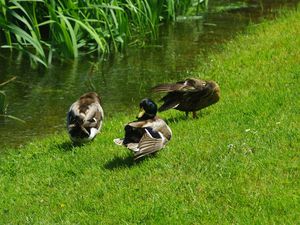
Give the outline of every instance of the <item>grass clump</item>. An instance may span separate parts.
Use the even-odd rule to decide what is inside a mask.
[[[113,145],[113,138],[122,136],[124,124],[133,119],[134,115],[121,116],[105,120],[102,134],[97,137],[93,143],[80,147],[74,147],[70,145],[67,135],[53,136],[41,141],[35,141],[18,150],[10,150],[0,156],[0,224],[12,223],[71,224],[76,223],[101,224],[296,224],[300,217],[299,210],[299,172],[300,126],[299,121],[300,57],[300,13],[296,11],[288,14],[273,22],[266,22],[224,46],[222,53],[210,55],[210,62],[199,64],[199,72],[207,78],[216,80],[220,85],[222,93],[220,102],[204,110],[201,118],[185,120],[180,112],[170,111],[161,114],[162,118],[167,118],[174,135],[168,146],[156,156],[147,158],[139,163],[133,163],[131,154],[124,148]]]

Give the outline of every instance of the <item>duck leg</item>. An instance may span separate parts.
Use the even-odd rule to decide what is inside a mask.
[[[194,119],[199,117],[196,115],[196,111],[193,111],[193,117]]]
[[[188,117],[189,112],[187,111],[185,112],[186,120]]]

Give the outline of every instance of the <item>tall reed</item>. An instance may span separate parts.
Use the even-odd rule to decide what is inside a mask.
[[[0,40],[3,45],[2,47],[13,48],[26,52],[34,63],[40,63],[46,66],[50,64],[53,56],[57,58],[62,57],[77,58],[80,52],[88,53],[93,52],[97,52],[100,54],[105,54],[123,49],[126,44],[129,40],[133,41],[139,39],[144,40],[148,35],[152,38],[156,38],[158,24],[163,20],[170,20],[174,19],[177,11],[181,12],[195,1],[189,0],[182,1],[170,0],[87,0],[83,1],[75,0],[9,0],[11,1],[0,0],[0,36],[4,40]]]
[[[7,118],[13,119],[18,121],[24,123],[25,121],[21,119],[14,116],[10,115],[7,114],[7,105],[8,107],[7,101],[7,97],[5,91],[1,90],[0,91],[0,119]],[[1,88],[5,85],[15,80],[16,78],[17,77],[13,77],[8,80],[4,82],[0,83],[0,88]]]

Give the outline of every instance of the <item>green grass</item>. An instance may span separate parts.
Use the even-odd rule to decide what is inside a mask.
[[[0,156],[0,224],[174,224],[296,224],[300,222],[299,175],[300,123],[299,119],[300,61],[300,11],[285,14],[275,22],[267,22],[257,26],[226,45],[221,53],[211,54],[207,63],[199,62],[199,69],[196,73],[202,77],[217,80],[220,85],[222,97],[219,103],[204,110],[200,119],[183,119],[183,113],[171,111],[160,114],[163,118],[167,118],[174,135],[167,147],[154,157],[147,158],[141,162],[135,164],[129,151],[113,144],[113,139],[122,136],[124,124],[133,119],[135,115],[123,115],[105,120],[102,134],[97,137],[94,142],[82,147],[71,147],[66,133],[33,142],[18,150],[8,150]]]

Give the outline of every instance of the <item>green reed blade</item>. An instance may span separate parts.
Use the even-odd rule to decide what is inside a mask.
[[[83,23],[82,21],[69,17],[67,17],[68,19],[73,21],[77,23],[79,25],[90,34],[93,39],[95,40],[98,45],[99,49],[100,50],[104,52],[108,51],[107,47],[106,49],[107,44],[106,40],[102,37],[101,39],[99,35],[91,25],[87,23]]]
[[[65,38],[65,43],[68,47],[69,53],[74,57],[78,57],[78,50],[76,34],[75,34],[74,30],[67,17],[65,16],[60,12],[59,12],[58,16],[61,20],[61,28]]]
[[[6,95],[4,91],[0,91],[0,114],[5,114],[6,110]]]
[[[11,82],[17,78],[15,75],[14,77],[13,77],[8,80],[4,82],[0,83],[0,87],[5,85]]]
[[[26,121],[14,116],[10,115],[0,114],[0,117],[9,118],[17,121],[22,123],[26,123]]]
[[[16,35],[19,40],[23,39],[26,43],[27,42],[33,46],[40,56],[44,59],[45,57],[44,51],[40,43],[37,39],[35,39],[31,36],[25,31],[19,27],[13,24],[8,24],[7,27],[10,32]]]

